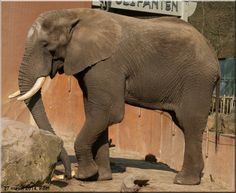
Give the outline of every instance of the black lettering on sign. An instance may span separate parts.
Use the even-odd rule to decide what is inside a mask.
[[[165,1],[166,5],[165,8],[166,6],[166,11],[170,11],[171,9],[171,1]]]
[[[123,5],[128,6],[130,1],[123,1]]]
[[[135,6],[135,1],[132,1],[130,4],[130,6]]]
[[[116,5],[117,3],[118,5],[122,4],[122,0],[118,1],[116,1]]]
[[[140,4],[142,4],[143,2],[143,1],[137,1],[137,5],[139,8]]]
[[[161,10],[163,10],[163,1],[161,1]]]
[[[143,6],[143,8],[147,6],[148,6],[150,10],[151,8],[151,6],[149,1],[144,1]]]
[[[163,0],[137,0],[139,1],[131,0],[118,0],[114,2],[118,5],[122,5],[128,8],[129,6],[136,7],[134,6],[141,8],[147,8],[151,10],[157,10],[171,12],[178,12],[179,10],[179,2],[177,1],[167,0],[169,1]]]
[[[178,1],[174,1],[176,2],[172,2],[172,7],[171,11],[174,11],[178,12]],[[174,10],[174,9],[175,9],[176,10]]]
[[[158,8],[158,1],[152,1],[152,9],[159,9]],[[155,8],[154,7],[155,4]]]

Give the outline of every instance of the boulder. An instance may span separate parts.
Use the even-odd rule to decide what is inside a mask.
[[[26,124],[6,118],[1,118],[2,140],[2,154],[1,183],[2,189],[6,190],[11,189],[21,189],[35,187],[47,187],[50,182],[51,178],[57,162],[58,157],[61,151],[63,144],[62,140],[58,137],[47,131],[41,130],[30,125]]]

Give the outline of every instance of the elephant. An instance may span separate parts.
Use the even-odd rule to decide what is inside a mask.
[[[185,143],[184,159],[182,168],[175,176],[174,183],[178,184],[193,185],[200,184],[204,161],[202,155],[202,140],[203,132],[207,122],[211,99],[214,89],[219,93],[220,70],[218,60],[214,50],[201,33],[188,23],[178,18],[168,16],[149,19],[139,19],[100,10],[87,8],[79,9],[64,9],[47,11],[39,15],[29,30],[26,40],[24,55],[20,66],[18,80],[20,90],[8,97],[12,98],[18,96],[17,100],[24,101],[32,115],[39,128],[54,132],[46,114],[41,95],[41,89],[46,77],[54,78],[57,73],[62,73],[75,77],[83,93],[84,106],[86,119],[83,126],[75,139],[74,146],[75,154],[78,161],[78,169],[74,178],[82,180],[87,180],[96,176],[95,180],[112,180],[112,175],[109,158],[108,127],[122,121],[124,114],[125,104],[155,110],[161,110],[169,113],[175,124],[183,131]],[[65,168],[65,174],[70,178],[71,167],[66,150],[62,149],[60,156]]]

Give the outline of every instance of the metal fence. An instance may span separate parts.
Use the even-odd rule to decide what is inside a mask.
[[[235,92],[236,70],[235,58],[229,58],[225,59],[221,59],[219,60],[221,72],[220,94],[219,111],[219,113],[225,114],[229,114],[233,112],[235,108]],[[212,99],[212,101],[210,113],[211,113],[215,112],[216,106],[216,101],[215,90]]]
[[[219,107],[219,113],[225,114],[229,114],[233,112],[235,108],[235,97],[233,96],[227,96],[223,95],[225,96],[220,96]],[[212,99],[211,109],[211,113],[215,112],[216,106],[216,96],[213,96]]]
[[[220,91],[220,95],[223,96],[231,96],[235,95],[235,89],[236,83],[235,85],[236,77],[236,62],[235,58],[229,58],[225,59],[221,59],[219,60],[221,73],[221,78]]]

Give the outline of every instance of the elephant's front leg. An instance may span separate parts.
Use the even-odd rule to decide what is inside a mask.
[[[92,102],[87,102],[85,110],[86,116],[86,120],[84,125],[77,137],[74,145],[76,157],[78,161],[78,172],[76,172],[76,176],[75,177],[79,179],[86,179],[93,176],[97,174],[98,170],[98,167],[96,163],[93,158],[92,149],[93,144],[94,144],[102,133],[107,129],[109,121],[110,107],[95,104]]]
[[[98,139],[94,144],[92,149],[94,158],[96,163],[98,167],[98,180],[111,180],[112,178],[112,174],[110,165],[109,150],[108,133],[108,129],[107,129],[103,132],[102,132]]]

